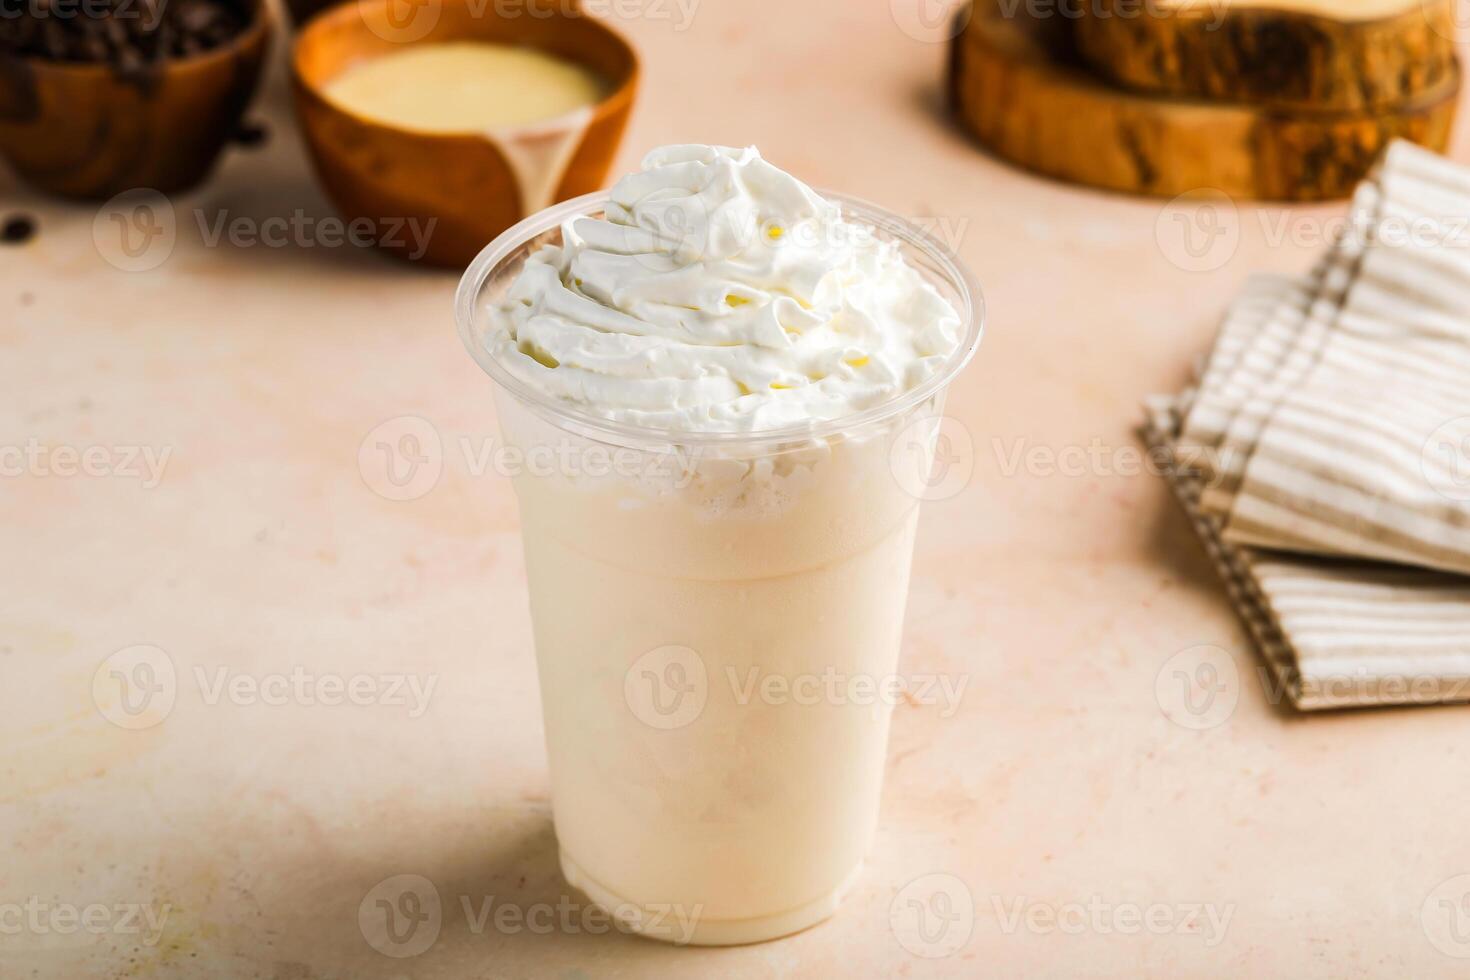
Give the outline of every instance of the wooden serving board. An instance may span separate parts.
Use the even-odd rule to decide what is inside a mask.
[[[1435,85],[1405,102],[1372,110],[1325,112],[1268,106],[1183,100],[1132,93],[1114,88],[1081,66],[1073,44],[1070,20],[1027,15],[1028,4],[1000,0],[976,0],[966,26],[952,41],[949,80],[953,108],[964,126],[998,156],[1033,171],[1067,181],[1121,191],[1167,196],[1210,187],[1240,198],[1295,201],[1325,200],[1348,196],[1384,147],[1399,136],[1441,151],[1449,138],[1460,81],[1457,65]]]
[[[1455,73],[1455,0],[1092,0],[1079,6],[1075,27],[1078,52],[1097,73],[1120,85],[1154,93],[1238,102],[1266,103],[1320,109],[1360,109],[1395,104],[1432,90]]]

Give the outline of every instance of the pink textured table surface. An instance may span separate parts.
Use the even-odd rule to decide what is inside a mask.
[[[2,211],[29,210],[41,224],[33,243],[0,247],[0,408],[0,555],[0,977],[316,977],[1465,976],[1470,957],[1470,783],[1463,707],[1299,717],[1279,706],[1184,520],[1140,461],[1131,430],[1142,395],[1179,386],[1227,300],[1251,271],[1299,272],[1309,264],[1332,208],[1241,210],[1225,235],[1184,250],[1181,224],[1160,203],[1103,195],[1035,179],[992,161],[952,129],[938,107],[942,49],[898,1],[649,3],[618,19],[646,53],[645,89],[617,169],[662,142],[757,143],[771,160],[807,179],[930,221],[976,270],[989,301],[989,335],[950,403],[962,490],[926,508],[917,551],[901,671],[965,685],[956,704],[901,704],[895,714],[879,839],[866,873],[837,918],[783,942],[728,950],[677,949],[586,928],[557,871],[516,512],[509,482],[477,469],[474,451],[495,433],[490,387],[452,332],[452,277],[300,236],[283,248],[212,236],[218,220],[329,216],[295,137],[279,63],[258,111],[273,133],[265,148],[233,150],[207,187],[174,203],[176,242],[156,269],[127,272],[106,214],[38,199],[4,178]],[[386,500],[370,432],[403,415],[425,419],[442,447],[442,473],[413,500]],[[375,949],[359,926],[399,874],[424,878],[442,902],[433,943]],[[114,668],[148,681],[171,696],[137,717],[107,698]],[[334,679],[361,684],[353,703],[332,704]],[[1215,701],[1181,687],[1181,677],[1211,682]]]

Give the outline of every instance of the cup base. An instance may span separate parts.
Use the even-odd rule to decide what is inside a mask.
[[[802,931],[832,916],[862,871],[862,863],[858,864],[835,889],[813,901],[772,915],[735,919],[710,919],[699,916],[695,910],[675,910],[669,905],[641,905],[618,896],[592,879],[564,849],[559,854],[561,869],[568,883],[585,893],[591,901],[637,934],[678,945],[725,946],[749,944],[772,940]]]

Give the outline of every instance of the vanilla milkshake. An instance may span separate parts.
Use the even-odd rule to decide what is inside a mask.
[[[947,255],[907,226],[860,204],[829,201],[750,150],[681,145],[656,151],[606,196],[568,203],[505,233],[470,269],[459,295],[461,333],[495,380],[502,433],[527,464],[517,477],[558,838],[566,878],[639,932],[670,941],[719,944],[760,941],[799,930],[831,914],[860,869],[877,821],[888,727],[918,507],[944,389],[979,341],[978,295]]]

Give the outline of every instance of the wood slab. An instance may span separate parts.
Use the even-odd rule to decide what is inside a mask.
[[[1237,102],[1269,103],[1323,109],[1359,109],[1396,104],[1435,89],[1455,73],[1455,0],[1092,0],[1079,6],[1075,27],[1078,52],[1094,70],[1119,85],[1154,93]]]
[[[1400,137],[1443,151],[1450,133],[1460,83],[1457,63],[1441,81],[1408,101],[1370,111],[1325,112],[1246,104],[1237,105],[1143,95],[1115,89],[1084,68],[1072,43],[1071,20],[1027,15],[1027,5],[1001,0],[976,0],[967,24],[952,43],[949,71],[950,98],[959,121],[984,145],[1004,159],[1049,177],[1114,190],[1167,197],[1209,187],[1239,198],[1293,201],[1345,198],[1389,141]]]

